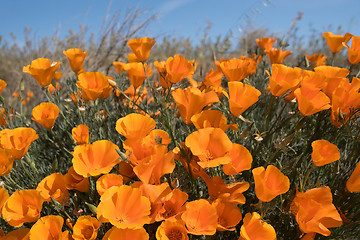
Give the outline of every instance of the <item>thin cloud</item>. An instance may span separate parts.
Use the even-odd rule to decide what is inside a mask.
[[[163,17],[168,14],[186,4],[194,0],[170,0],[172,1],[168,1],[162,5],[156,10],[155,10],[157,13],[159,18]]]

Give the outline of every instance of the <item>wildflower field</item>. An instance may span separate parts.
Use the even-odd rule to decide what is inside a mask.
[[[360,163],[360,124],[358,115],[360,107],[360,81],[358,64],[360,60],[360,38],[351,34],[337,35],[327,32],[322,35],[331,53],[300,56],[301,61],[286,62],[292,53],[279,43],[278,49],[273,46],[280,39],[265,37],[256,39],[256,45],[243,56],[236,55],[217,59],[214,54],[207,71],[197,59],[187,59],[179,53],[157,60],[151,55],[157,41],[148,37],[130,39],[126,45],[131,52],[126,61],[112,60],[113,73],[87,71],[83,66],[88,60],[86,49],[72,48],[62,50],[68,61],[62,62],[42,57],[30,60],[22,70],[28,81],[37,84],[37,91],[27,91],[23,79],[18,91],[13,92],[11,97],[1,97],[0,136],[0,239],[87,239],[152,239],[165,240],[210,239],[268,240],[277,239],[360,239]],[[336,65],[340,50],[346,52],[347,59],[340,65]],[[63,77],[61,68],[68,64],[73,72]],[[30,103],[36,99],[47,99],[33,107]],[[1,92],[10,80],[0,80]]]

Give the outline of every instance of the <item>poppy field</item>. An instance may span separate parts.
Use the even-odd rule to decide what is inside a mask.
[[[83,68],[89,52],[79,48],[63,49],[68,62],[45,58],[34,59],[21,69],[36,84],[40,94],[47,99],[29,110],[26,104],[40,96],[29,91],[14,92],[11,100],[1,96],[0,138],[0,239],[72,239],[77,240],[150,239],[167,240],[212,239],[266,240],[279,239],[357,239],[360,233],[360,163],[360,121],[360,81],[358,64],[360,60],[360,38],[351,34],[337,35],[328,32],[323,34],[331,53],[328,57],[323,54],[306,55],[302,65],[287,64],[287,57],[294,53],[273,46],[278,39],[266,37],[256,39],[256,47],[245,56],[234,56],[226,59],[213,57],[209,71],[203,71],[196,59],[186,59],[181,53],[152,61],[151,54],[156,41],[150,37],[134,38],[126,42],[130,52],[126,62],[114,61],[112,67],[117,73],[109,76],[101,72],[91,72]],[[347,62],[342,66],[335,66],[339,51],[347,51]],[[62,74],[61,67],[68,64],[73,72],[65,78]],[[5,79],[0,81],[0,94],[7,84]]]

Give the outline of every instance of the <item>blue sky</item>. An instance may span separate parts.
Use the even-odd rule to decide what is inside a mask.
[[[78,30],[80,24],[87,26],[90,32],[98,33],[102,24],[108,8],[112,14],[115,10],[122,9],[123,14],[128,7],[135,7],[146,10],[143,19],[153,14],[159,15],[148,28],[147,36],[152,37],[158,37],[158,41],[164,35],[176,37],[190,37],[195,44],[204,34],[204,30],[208,23],[212,23],[210,34],[211,40],[219,35],[224,36],[232,31],[235,38],[241,36],[241,32],[245,29],[248,20],[256,27],[267,28],[279,38],[287,34],[293,20],[299,12],[304,12],[303,18],[297,24],[300,35],[309,35],[310,26],[320,32],[331,31],[337,34],[337,29],[340,25],[343,32],[349,32],[360,37],[360,19],[359,15],[360,5],[360,0],[224,0],[220,1],[208,0],[105,0],[64,0],[60,1],[42,0],[29,1],[21,0],[1,1],[2,10],[0,16],[1,25],[0,35],[11,43],[10,32],[13,32],[20,44],[24,42],[24,27],[32,28],[31,36],[36,39],[46,36],[51,36],[56,32],[62,37],[67,35],[69,29]]]

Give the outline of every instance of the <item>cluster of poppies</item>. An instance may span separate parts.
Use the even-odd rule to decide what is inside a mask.
[[[233,119],[243,118],[242,114],[254,105],[262,94],[269,94],[287,101],[297,102],[299,112],[305,117],[330,109],[330,119],[335,128],[339,128],[356,116],[360,107],[360,78],[348,79],[349,69],[325,65],[325,55],[306,56],[308,60],[315,63],[313,71],[282,65],[283,61],[291,52],[272,48],[276,39],[267,38],[257,39],[258,46],[268,57],[272,66],[267,91],[261,92],[252,85],[251,76],[255,74],[262,57],[258,55],[215,61],[215,68],[211,69],[200,82],[193,78],[197,65],[195,60],[187,60],[183,55],[176,55],[163,61],[153,63],[158,73],[158,81],[151,81],[152,67],[146,63],[155,42],[152,38],[130,39],[128,45],[132,52],[128,58],[128,63],[115,61],[113,65],[118,73],[126,73],[131,86],[123,92],[113,78],[98,72],[86,72],[82,66],[88,53],[76,48],[64,52],[77,79],[77,90],[71,96],[78,109],[81,104],[91,107],[96,99],[108,99],[112,95],[119,98],[133,112],[118,119],[113,132],[124,139],[121,147],[108,140],[89,141],[91,129],[85,124],[76,124],[71,133],[76,145],[71,153],[73,162],[70,168],[55,172],[38,182],[36,189],[27,189],[25,185],[10,195],[4,186],[0,187],[0,213],[6,222],[17,229],[6,234],[0,229],[0,239],[82,239],[91,240],[99,238],[98,233],[102,227],[103,239],[150,239],[146,226],[156,226],[156,239],[186,240],[191,235],[213,235],[218,232],[238,230],[240,240],[277,239],[276,230],[264,217],[261,206],[288,192],[292,181],[283,172],[280,165],[267,163],[263,166],[255,165],[251,153],[245,146],[231,140],[229,133],[238,133],[239,127],[235,120],[230,123],[219,105],[226,103],[229,107],[228,116]],[[331,190],[327,185],[306,190],[306,178],[291,200],[290,212],[295,218],[304,239],[314,239],[316,234],[330,237],[330,229],[343,225],[343,219],[334,204]],[[1,108],[0,123],[4,129],[0,131],[0,176],[10,176],[15,159],[20,162],[27,158],[29,146],[39,138],[36,131],[29,127],[10,128],[13,114]],[[61,90],[59,82],[52,84],[53,79],[59,79],[60,63],[39,57],[22,70],[30,75],[52,95]],[[43,102],[32,109],[32,119],[40,131],[51,131],[64,108],[51,102]],[[311,143],[313,168],[322,167],[337,161],[341,158],[338,147],[324,138]],[[325,33],[331,51],[335,54],[344,46],[349,50],[349,63],[354,65],[360,61],[360,53],[357,46],[360,39],[349,34],[341,36]],[[206,197],[192,200],[177,178],[169,177],[179,165],[185,168],[192,182],[202,179],[207,189]],[[176,139],[174,132],[158,128],[156,116],[170,114],[175,118],[177,110],[186,128],[194,130],[182,139]],[[82,214],[71,199],[77,193],[90,194],[91,186],[97,190],[91,194],[99,196],[99,202],[85,202],[93,214]],[[252,183],[253,184],[260,211],[244,212],[242,205],[246,204],[245,193]],[[151,113],[144,111],[141,105],[158,101],[155,94],[163,94],[169,101],[164,103],[164,109]],[[346,183],[347,192],[360,192],[360,165],[358,165]],[[67,218],[57,215],[44,215],[42,211],[44,202],[57,204],[63,211]],[[245,171],[251,171],[251,178],[246,181],[235,181],[235,176],[241,175]],[[187,78],[187,88],[177,87]],[[0,91],[6,86],[5,81],[0,80]],[[33,223],[30,228],[22,227],[26,223]],[[345,45],[352,37],[352,46]],[[262,142],[260,134],[255,140]],[[171,142],[176,148],[170,149]]]

